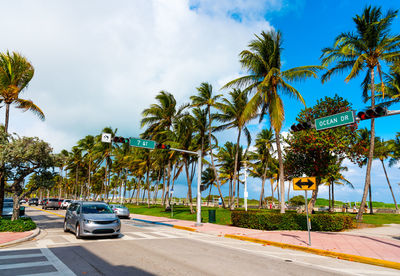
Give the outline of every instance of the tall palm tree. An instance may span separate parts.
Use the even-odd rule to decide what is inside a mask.
[[[396,137],[392,140],[388,141],[391,145],[392,150],[391,157],[389,161],[389,166],[393,166],[395,164],[400,161],[400,132],[397,132],[397,133]]]
[[[258,113],[259,109],[260,122],[267,113],[271,124],[275,134],[279,165],[281,193],[281,213],[285,213],[284,186],[284,169],[282,152],[280,140],[280,133],[284,119],[284,108],[280,93],[288,95],[297,99],[304,104],[304,100],[300,93],[287,82],[301,80],[310,77],[317,77],[316,72],[323,67],[317,66],[305,66],[293,68],[283,71],[281,67],[282,37],[280,32],[271,31],[267,33],[263,32],[248,44],[249,50],[243,50],[240,54],[240,61],[243,68],[247,70],[250,74],[238,78],[227,83],[223,88],[227,88],[235,86],[246,87],[245,91],[252,91],[256,92],[249,102],[245,113],[247,117],[251,117]]]
[[[198,107],[204,106],[206,107],[206,111],[208,115],[208,130],[209,146],[211,163],[216,179],[217,188],[222,201],[223,208],[225,208],[225,203],[224,198],[222,194],[221,188],[221,184],[217,170],[215,165],[213,152],[212,133],[213,129],[212,125],[212,121],[213,117],[211,113],[211,108],[215,108],[218,104],[218,100],[223,96],[219,94],[217,95],[213,95],[213,89],[211,84],[203,82],[197,89],[198,94],[190,97],[193,106],[200,106]]]
[[[5,118],[5,131],[8,132],[9,115],[10,105],[15,104],[17,108],[31,111],[42,120],[46,119],[43,111],[30,100],[26,100],[19,97],[19,95],[28,85],[34,74],[34,69],[32,65],[25,57],[18,53],[14,52],[11,55],[7,50],[7,53],[0,53],[0,100],[6,105]]]
[[[42,120],[45,118],[43,111],[30,100],[22,99],[19,94],[27,87],[34,74],[34,69],[32,65],[25,57],[18,53],[14,52],[10,54],[7,50],[7,53],[0,53],[0,102],[4,103],[6,108],[5,111],[5,123],[4,125],[6,134],[8,131],[10,106],[14,103],[17,108],[25,110],[30,110]],[[5,180],[3,175],[0,180],[0,216],[2,213],[4,196]]]
[[[217,107],[222,113],[215,114],[215,118],[223,124],[216,128],[217,131],[223,130],[231,128],[238,128],[238,133],[236,145],[235,157],[233,183],[233,189],[231,205],[230,207],[233,208],[234,206],[233,202],[235,198],[236,185],[238,185],[238,179],[237,175],[239,158],[239,148],[241,135],[243,131],[247,139],[248,145],[249,146],[251,142],[251,137],[250,133],[248,129],[245,125],[253,117],[245,117],[244,114],[245,109],[248,102],[248,98],[247,93],[239,89],[234,89],[229,93],[230,99],[224,98],[221,103],[218,104]],[[237,201],[237,205],[239,205],[239,195],[238,193]]]
[[[271,166],[273,166],[272,156],[273,150],[272,144],[274,143],[274,135],[272,129],[264,129],[259,133],[257,135],[255,141],[255,151],[249,153],[249,159],[255,161],[250,163],[250,175],[255,176],[261,178],[261,188],[260,195],[259,208],[262,208],[264,199],[264,193],[265,183],[269,169],[271,172]]]
[[[391,155],[393,150],[394,144],[392,143],[387,142],[382,139],[378,139],[376,142],[374,153],[375,158],[379,159],[381,162],[386,178],[387,182],[393,198],[396,210],[398,213],[398,208],[396,200],[389,180],[384,163],[384,161],[390,157],[391,157]]]
[[[364,99],[371,98],[371,107],[375,108],[375,70],[379,75],[382,85],[382,62],[392,62],[400,57],[400,36],[393,36],[389,34],[392,21],[397,15],[397,11],[389,10],[385,16],[383,16],[380,8],[370,6],[365,8],[361,15],[356,15],[353,19],[356,26],[356,32],[341,33],[336,39],[332,48],[326,48],[322,50],[322,64],[326,66],[334,64],[322,77],[322,82],[326,82],[333,75],[349,70],[350,72],[345,79],[346,82],[357,77],[361,72],[366,71],[366,75],[363,82],[363,93]],[[375,121],[373,117],[371,120],[371,135],[369,153],[366,173],[364,190],[360,208],[356,218],[361,221],[371,180],[371,170],[374,150],[375,134]],[[368,97],[368,90],[372,91]],[[384,92],[383,86],[381,91]]]

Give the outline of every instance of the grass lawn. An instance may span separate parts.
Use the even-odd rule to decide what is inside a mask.
[[[158,205],[153,205],[149,208],[147,208],[147,205],[142,205],[128,204],[126,205],[132,214],[140,214],[153,216],[164,217],[172,218],[172,212],[166,212],[162,206]],[[368,224],[373,224],[379,226],[385,224],[392,224],[390,223],[400,224],[400,214],[363,214],[363,223]],[[202,207],[202,222],[209,222],[208,210],[216,210],[216,223],[223,225],[231,225],[231,211],[227,209],[211,207]],[[192,221],[196,221],[196,213],[190,214],[190,211],[189,207],[180,205],[175,205],[173,209],[173,218]],[[279,210],[268,210],[264,209],[261,211],[268,212],[279,212]],[[242,207],[235,210],[244,210]]]

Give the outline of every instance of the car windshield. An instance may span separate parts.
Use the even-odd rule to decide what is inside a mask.
[[[84,214],[106,214],[113,213],[113,212],[107,205],[103,204],[86,204],[88,205],[83,205],[82,212]]]
[[[4,202],[3,204],[3,208],[12,208],[13,206],[13,202]]]

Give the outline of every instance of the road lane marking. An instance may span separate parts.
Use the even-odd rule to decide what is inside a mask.
[[[31,208],[41,211],[49,213],[57,216],[62,217],[64,218],[65,216],[63,215],[48,211],[44,209],[37,208],[35,207],[29,206],[29,208]]]
[[[62,262],[61,261],[50,249],[46,248],[40,248],[40,249],[43,254],[51,263],[61,274],[66,276],[70,276],[77,275],[74,273]]]
[[[9,264],[0,265],[0,270],[11,269],[20,268],[33,267],[40,266],[44,266],[53,265],[48,261],[41,261],[39,262],[29,262],[25,263]]]
[[[13,259],[20,258],[24,258],[39,257],[43,256],[43,255],[39,253],[37,254],[26,254],[12,255],[4,256],[0,256],[0,260]]]

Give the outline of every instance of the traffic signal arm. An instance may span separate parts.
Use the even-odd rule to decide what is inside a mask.
[[[356,119],[359,121],[373,118],[384,117],[400,114],[400,110],[394,110],[390,111],[389,109],[388,111],[386,107],[377,106],[379,107],[377,107],[373,109],[369,109],[364,112],[364,111],[359,112]]]

